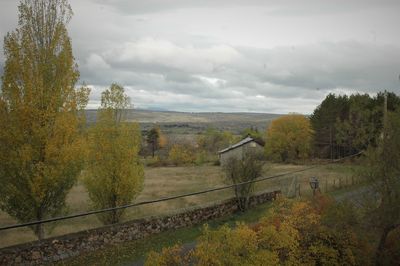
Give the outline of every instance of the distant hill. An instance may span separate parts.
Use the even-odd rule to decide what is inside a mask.
[[[158,111],[134,109],[128,111],[127,116],[127,120],[133,122],[138,122],[141,126],[141,130],[147,130],[155,124],[158,124],[164,132],[170,133],[187,134],[193,134],[201,132],[210,127],[221,130],[228,130],[238,134],[246,128],[252,127],[256,127],[260,130],[264,131],[269,123],[274,119],[280,116],[279,114],[259,113],[233,113],[211,112],[204,112],[198,113],[190,112]],[[86,110],[87,121],[93,124],[96,120],[96,116],[97,110]]]

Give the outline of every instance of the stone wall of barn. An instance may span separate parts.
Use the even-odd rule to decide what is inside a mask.
[[[144,238],[149,235],[158,233],[169,230],[200,224],[213,219],[229,215],[237,211],[237,208],[235,199],[230,199],[219,204],[197,209],[169,216],[135,220],[119,224],[107,226],[71,234],[9,247],[0,249],[0,265],[40,265],[54,262],[77,256],[86,252],[102,249],[111,245],[116,245],[122,242],[135,240]],[[261,193],[250,198],[250,207],[273,200],[280,191]]]
[[[254,141],[251,141],[241,146],[231,150],[225,152],[221,154],[220,155],[220,162],[221,166],[225,166],[229,159],[229,158],[234,157],[238,159],[242,159],[243,154],[246,154],[246,152],[252,152],[263,153],[264,151],[263,147]]]

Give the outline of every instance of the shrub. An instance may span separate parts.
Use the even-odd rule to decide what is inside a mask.
[[[172,164],[177,165],[175,166],[181,165],[194,163],[195,159],[195,156],[193,151],[189,146],[185,145],[176,144],[174,145],[173,145],[169,152],[168,157],[168,158]]]
[[[206,225],[201,236],[197,241],[197,245],[194,251],[182,258],[181,249],[176,246],[164,250],[160,253],[152,253],[146,265],[180,265],[184,258],[187,265],[354,265],[362,263],[354,254],[366,254],[367,249],[359,241],[355,233],[349,229],[337,229],[326,226],[321,222],[326,210],[328,210],[330,205],[334,206],[330,200],[321,199],[315,204],[308,201],[291,201],[284,199],[278,199],[273,205],[268,214],[261,222],[254,226],[250,227],[240,223],[233,229],[225,225],[216,230],[210,230]],[[171,261],[173,264],[165,264],[165,261]],[[183,259],[180,261],[176,256]]]

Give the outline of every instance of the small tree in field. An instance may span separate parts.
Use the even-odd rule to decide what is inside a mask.
[[[136,123],[125,123],[122,121],[125,109],[129,106],[129,99],[124,93],[124,88],[116,84],[112,84],[110,88],[102,93],[101,106],[97,123],[89,132],[89,148],[87,173],[85,179],[85,184],[94,207],[97,209],[107,208],[111,208],[130,203],[138,194],[142,190],[144,175],[143,167],[139,161],[138,153],[140,148],[141,138],[139,127]],[[106,224],[110,224],[119,222],[124,210],[115,210],[99,215],[99,219]]]
[[[67,0],[25,0],[19,4],[19,26],[14,32],[8,33],[4,40],[5,64],[0,93],[0,208],[19,221],[26,222],[48,218],[60,214],[65,206],[65,197],[74,184],[83,166],[84,140],[81,134],[84,120],[82,111],[87,104],[89,91],[87,88],[75,89],[79,74],[72,52],[72,46],[66,27],[73,13]],[[42,224],[31,227],[39,239],[45,237]]]
[[[254,187],[254,183],[249,183],[240,185],[235,185],[243,182],[252,181],[260,177],[264,163],[257,158],[261,158],[256,152],[250,152],[245,154],[241,160],[235,157],[230,157],[224,167],[225,172],[228,180],[234,184],[235,184],[234,190],[237,201],[238,207],[241,211],[245,211],[248,207],[250,197]]]

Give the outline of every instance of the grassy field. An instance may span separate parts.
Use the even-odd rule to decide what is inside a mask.
[[[220,167],[207,165],[203,166],[171,167],[145,168],[145,182],[144,189],[136,201],[149,200],[212,188],[228,184]],[[317,176],[321,182],[322,191],[325,191],[325,184],[330,190],[334,182],[336,186],[350,184],[355,166],[348,164],[338,164],[336,165],[326,165],[307,171],[261,182],[255,184],[255,191],[269,191],[280,189],[285,195],[293,181],[293,177],[297,177],[302,196],[311,193],[308,182],[311,176]],[[209,205],[233,197],[232,190],[225,190],[148,205],[132,208],[127,210],[124,220],[169,214],[191,208]],[[46,225],[49,232],[48,236],[56,236],[102,226],[95,216],[88,216]],[[67,203],[69,213],[85,212],[91,209],[87,194],[80,181],[68,194]],[[30,229],[23,228],[0,232],[0,247],[36,240]],[[273,164],[267,164],[264,169],[264,176],[268,176],[300,169],[307,167],[303,165]],[[18,223],[4,212],[0,212],[0,225],[5,225]]]

